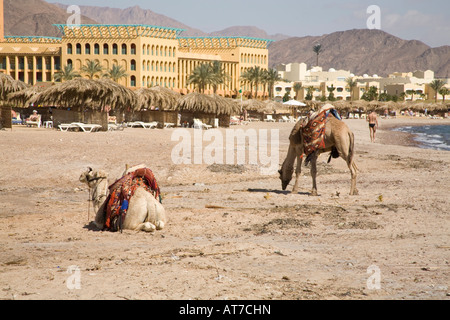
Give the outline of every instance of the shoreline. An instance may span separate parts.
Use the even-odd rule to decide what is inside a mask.
[[[415,140],[416,134],[399,131],[395,131],[396,129],[410,126],[413,127],[429,126],[444,125],[450,125],[450,120],[446,119],[422,119],[396,118],[405,121],[400,123],[396,121],[396,123],[386,123],[387,120],[383,119],[381,125],[378,130],[377,135],[377,139],[380,143],[385,144],[415,147],[423,149],[428,149],[435,150],[431,148],[427,148],[424,144],[419,142]]]

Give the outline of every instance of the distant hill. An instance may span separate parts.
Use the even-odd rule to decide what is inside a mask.
[[[265,31],[256,27],[252,26],[233,26],[220,31],[213,32],[208,35],[213,36],[243,36],[259,38],[272,40],[277,41],[286,39],[291,37],[286,35],[280,34],[270,35]]]
[[[123,9],[89,6],[80,6],[82,17],[82,23],[89,24],[103,23],[108,24],[147,24],[186,29],[181,35],[188,36],[245,36],[269,39],[276,41],[269,46],[269,63],[271,67],[281,63],[304,62],[310,67],[316,65],[316,57],[312,49],[315,44],[321,43],[323,50],[319,57],[319,65],[325,70],[331,68],[348,70],[355,74],[360,75],[366,74],[384,76],[394,72],[406,72],[429,69],[434,71],[436,77],[450,77],[450,46],[444,46],[432,48],[424,43],[416,40],[404,40],[380,30],[357,29],[337,32],[320,36],[290,37],[283,35],[268,35],[266,31],[252,26],[234,26],[208,34],[202,31],[188,26],[171,18],[137,6]],[[65,23],[70,14],[66,13],[67,5],[48,3],[42,0],[4,0],[5,10],[5,35],[14,35],[61,36],[57,28],[51,25],[57,23]]]
[[[390,73],[397,72],[406,72],[429,69],[434,71],[436,77],[448,77],[450,73],[450,46],[443,46],[436,48],[432,48],[422,42],[415,40],[403,40],[380,30],[356,29],[346,31],[336,32],[320,36],[296,37],[275,42],[269,48],[269,63],[271,67],[281,63],[304,62],[310,67],[316,65],[316,55],[312,49],[314,45],[320,43],[323,51],[319,56],[319,65],[325,70],[331,68],[348,70],[355,74],[360,75],[366,74],[370,75],[377,74],[381,76],[386,76]]]
[[[124,9],[106,7],[90,6],[79,6],[82,14],[102,24],[143,24],[184,29],[183,35],[188,36],[207,36],[207,34],[200,30],[192,28],[184,24],[166,16],[159,14],[147,9],[143,9],[138,6],[135,6]],[[55,3],[55,5],[65,10],[69,6],[63,4]]]
[[[5,35],[26,36],[61,36],[61,34],[57,28],[52,25],[54,24],[64,24],[70,16],[66,11],[42,0],[4,0]],[[81,22],[87,24],[96,24],[96,22],[82,15]]]

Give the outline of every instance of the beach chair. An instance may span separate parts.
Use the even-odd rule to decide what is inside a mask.
[[[290,122],[290,119],[286,116],[282,116],[280,120],[280,122]]]
[[[134,121],[136,122],[132,122],[128,123],[128,126],[133,127],[141,127],[145,129],[153,129],[157,127],[158,123],[156,122],[150,122]]]
[[[265,123],[266,122],[275,122],[275,121],[272,116],[273,115],[267,115],[265,120],[264,118]]]
[[[212,128],[212,126],[210,125],[204,124],[201,120],[197,119],[194,119],[194,129],[207,129],[205,130]]]
[[[35,121],[28,120],[26,121],[26,125],[30,127],[34,125],[36,125],[39,129],[41,126],[41,115],[38,115],[38,119]]]
[[[174,128],[175,126],[175,124],[173,123],[164,123],[164,127],[167,128]]]

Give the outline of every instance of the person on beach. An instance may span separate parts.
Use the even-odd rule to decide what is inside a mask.
[[[369,128],[370,132],[371,142],[375,142],[375,139],[376,131],[378,128],[378,122],[376,113],[373,111],[368,115],[367,120],[369,123]]]

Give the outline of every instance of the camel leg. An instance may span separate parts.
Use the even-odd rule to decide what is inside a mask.
[[[348,166],[350,170],[351,174],[351,182],[350,195],[358,195],[359,192],[358,191],[356,187],[356,183],[357,173],[356,166],[353,161]]]
[[[158,228],[156,226],[149,222],[145,222],[140,224],[133,230],[138,231],[152,232],[154,231]]]
[[[317,189],[316,179],[317,171],[317,154],[314,154],[311,159],[311,171],[310,169],[312,180],[313,185],[312,187],[311,196],[318,196]]]
[[[292,193],[296,193],[298,192],[298,188],[301,172],[301,167],[303,158],[301,156],[297,158],[296,176],[295,183],[293,188]]]

